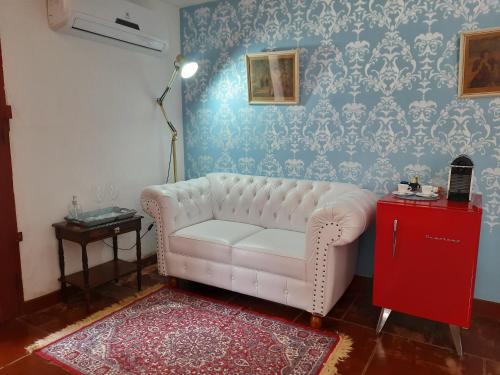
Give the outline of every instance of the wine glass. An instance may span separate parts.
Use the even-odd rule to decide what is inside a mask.
[[[96,185],[92,185],[91,189],[94,200],[96,203],[98,208],[100,208],[102,207],[102,203],[104,199],[104,190],[102,186]]]
[[[111,201],[113,206],[114,206],[118,205],[116,203],[117,199],[118,201],[119,191],[114,183],[109,183],[107,187],[108,193],[110,200]]]

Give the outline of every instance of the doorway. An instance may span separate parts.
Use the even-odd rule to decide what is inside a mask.
[[[7,105],[4,84],[1,42],[0,40],[0,213],[1,217],[0,224],[0,322],[8,320],[20,314],[22,309],[23,295],[19,248],[19,237],[17,229],[13,184],[10,142],[10,127],[9,120],[12,118],[10,106]]]

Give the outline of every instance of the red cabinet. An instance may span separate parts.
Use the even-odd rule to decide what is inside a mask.
[[[377,330],[381,330],[391,310],[450,324],[458,352],[462,352],[456,340],[458,326],[468,328],[470,324],[482,211],[481,204],[481,196],[475,194],[470,202],[455,202],[442,198],[436,201],[414,201],[402,199],[388,195],[377,202],[377,210],[373,303],[383,308]]]

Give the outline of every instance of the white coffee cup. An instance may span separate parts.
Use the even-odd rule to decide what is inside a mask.
[[[398,192],[401,193],[406,193],[411,190],[411,187],[407,184],[398,184]]]
[[[421,189],[422,189],[422,193],[426,195],[430,195],[433,194],[434,187],[431,185],[423,185]]]

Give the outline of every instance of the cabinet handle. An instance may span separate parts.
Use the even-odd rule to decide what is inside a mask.
[[[397,229],[398,221],[396,218],[393,223],[393,249],[392,247],[393,258],[396,254],[396,250],[397,238]]]

